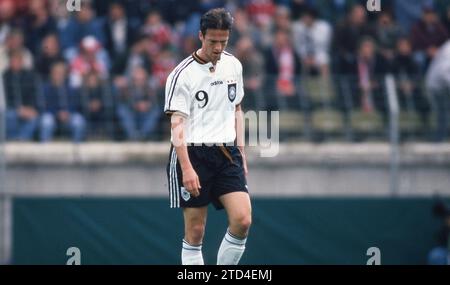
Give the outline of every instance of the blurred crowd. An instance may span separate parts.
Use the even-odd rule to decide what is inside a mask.
[[[68,137],[75,142],[98,138],[116,140],[150,140],[161,139],[166,128],[162,110],[166,77],[175,66],[199,47],[198,30],[200,16],[210,8],[225,7],[232,12],[235,21],[227,50],[240,59],[244,66],[245,108],[257,110],[292,110],[310,114],[318,109],[324,108],[341,113],[344,119],[356,110],[364,114],[377,113],[387,122],[387,98],[382,78],[389,73],[394,75],[401,108],[415,113],[425,128],[429,127],[431,114],[436,115],[435,140],[446,140],[448,134],[450,73],[449,69],[450,55],[442,46],[449,40],[450,22],[450,0],[403,0],[381,1],[381,12],[367,12],[366,1],[348,0],[135,0],[108,1],[81,0],[81,11],[68,12],[65,0],[0,0],[0,65],[7,108],[6,112],[7,138],[13,140],[51,141],[58,137]]]

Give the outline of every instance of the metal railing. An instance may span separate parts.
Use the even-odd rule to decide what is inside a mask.
[[[399,141],[400,136],[399,133],[399,107],[397,91],[395,80],[394,76],[390,74],[385,77],[385,81],[387,93],[389,110],[389,131],[391,151],[390,172],[390,189],[393,196],[397,196],[399,189],[399,170],[400,164]]]
[[[267,111],[280,110],[280,139],[285,139],[317,142],[330,141],[355,142],[369,140],[388,142],[390,137],[389,96],[384,76],[373,78],[373,87],[363,88],[360,81],[353,75],[336,74],[325,78],[309,76],[302,76],[294,78],[292,86],[283,85],[276,76],[266,76],[263,84],[256,89],[245,88],[245,95],[243,103],[244,110]],[[80,103],[79,112],[86,122],[84,141],[100,140],[105,141],[143,141],[168,140],[169,134],[168,121],[162,113],[164,98],[163,90],[158,90],[156,103],[158,110],[153,120],[157,120],[156,128],[150,133],[134,136],[129,128],[137,128],[137,126],[130,127],[129,121],[142,123],[142,119],[130,102],[124,102],[119,89],[112,81],[104,81],[99,89],[102,95],[98,95],[104,109],[101,115],[95,114],[89,110],[88,91],[82,88],[78,90]],[[429,108],[428,98],[419,82],[413,91],[403,91],[401,80],[392,76],[394,85],[391,90],[396,92],[398,104],[398,130],[401,140],[430,141],[437,124],[433,124],[435,115],[433,108]],[[58,129],[53,139],[70,141],[71,137],[67,129]],[[39,125],[32,140],[41,141]],[[40,91],[36,96],[43,97],[45,92]],[[42,80],[36,84],[42,85]],[[39,85],[36,90],[42,90]]]

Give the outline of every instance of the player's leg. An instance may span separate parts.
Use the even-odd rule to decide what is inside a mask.
[[[193,208],[183,208],[185,231],[185,235],[183,240],[182,249],[182,265],[203,265],[204,263],[202,253],[202,243],[204,235],[207,216],[207,207]]]
[[[229,226],[220,246],[217,259],[217,265],[237,265],[245,249],[245,245],[249,229],[252,221],[251,214],[251,204],[249,196],[247,192],[231,192],[219,197],[219,199],[226,211],[228,216]]]

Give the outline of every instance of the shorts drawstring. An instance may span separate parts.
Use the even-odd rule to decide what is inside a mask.
[[[234,164],[233,158],[232,157],[228,150],[227,150],[225,146],[221,145],[219,147],[222,152],[225,156],[226,157],[227,157],[230,162]]]

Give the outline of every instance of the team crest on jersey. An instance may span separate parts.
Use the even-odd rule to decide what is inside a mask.
[[[233,102],[235,100],[236,96],[236,83],[232,83],[234,84],[228,84],[228,97],[231,102]]]
[[[184,188],[186,187],[181,187],[181,195],[184,200],[187,201],[190,199],[190,193]]]

